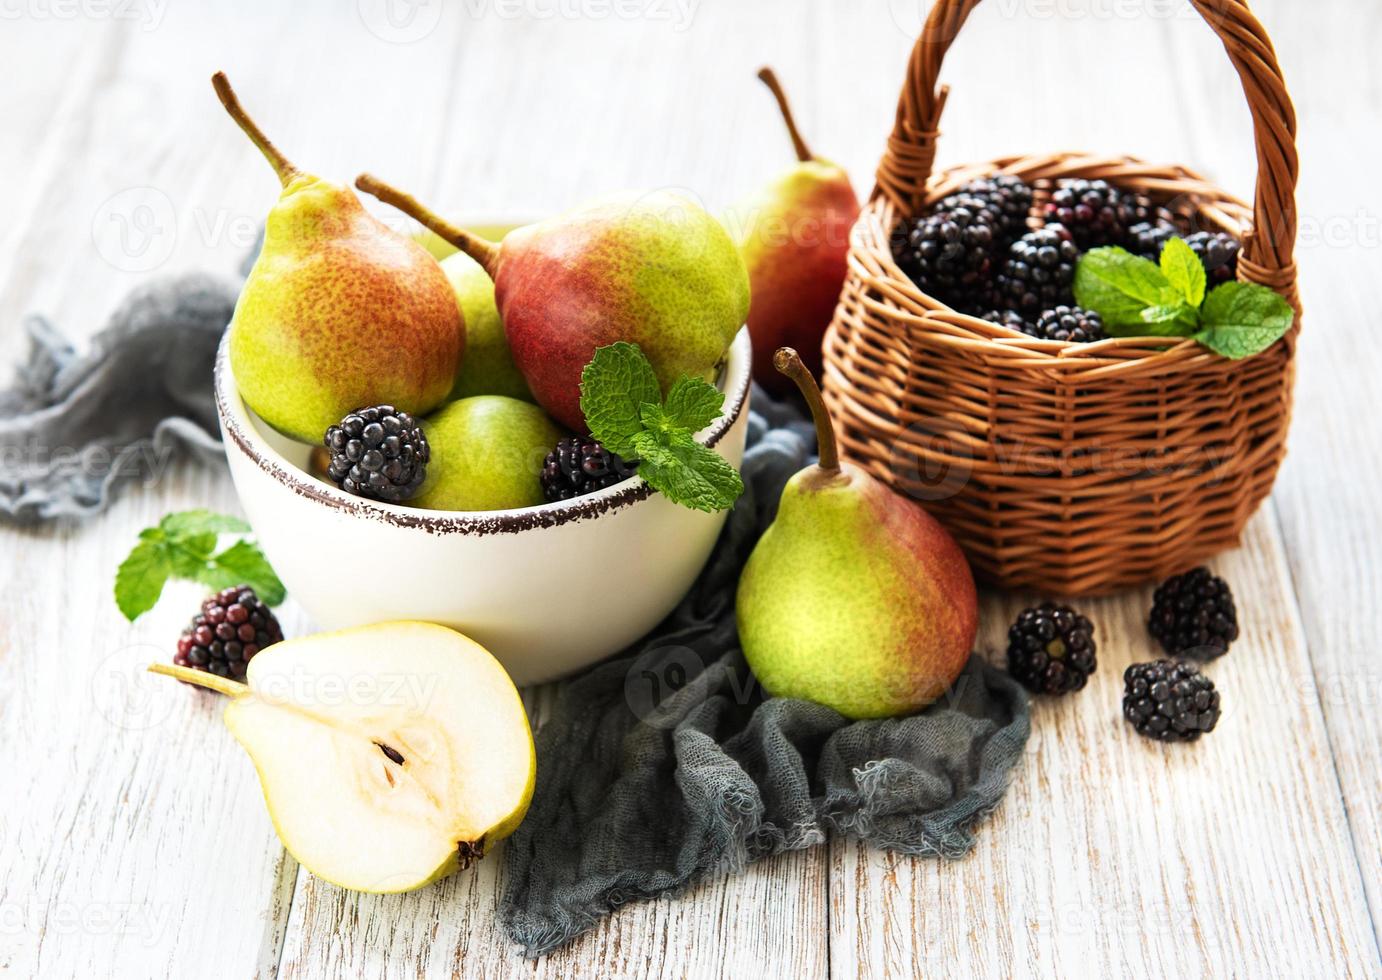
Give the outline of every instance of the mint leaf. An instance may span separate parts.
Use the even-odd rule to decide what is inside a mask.
[[[140,531],[139,541],[117,570],[114,592],[117,606],[131,622],[156,604],[168,579],[175,578],[200,582],[218,590],[242,583],[250,585],[267,604],[275,605],[283,601],[286,591],[256,544],[243,539],[214,555],[221,534],[249,532],[250,528],[242,519],[201,510],[192,510],[165,515],[158,525]]]
[[[1181,299],[1191,307],[1198,308],[1204,300],[1207,278],[1203,264],[1186,242],[1176,236],[1167,241],[1160,255],[1160,270]]]
[[[612,452],[630,459],[633,452],[633,437],[644,429],[640,411],[644,404],[662,404],[661,389],[651,365],[639,346],[624,342],[617,343],[597,349],[592,359],[583,369],[581,381],[581,408],[592,435]]]
[[[635,437],[634,442],[640,461],[638,473],[648,484],[676,503],[707,512],[714,512],[731,506],[743,492],[742,480],[734,468],[715,451],[697,442],[689,431],[682,430],[668,434],[644,431]]]
[[[716,387],[703,380],[682,375],[672,386],[666,398],[665,407],[666,415],[673,424],[693,432],[698,432],[705,428],[722,415],[724,396]]]
[[[1201,311],[1202,328],[1194,338],[1217,353],[1232,359],[1248,357],[1263,351],[1286,333],[1294,321],[1294,312],[1288,303],[1273,290],[1257,284],[1228,282],[1209,292]]]
[[[270,605],[276,605],[282,602],[286,596],[286,590],[257,544],[242,539],[208,560],[197,579],[215,591],[244,583],[254,590],[261,600]]]
[[[115,599],[120,611],[131,622],[156,604],[171,570],[169,562],[161,541],[155,540],[142,540],[130,553],[117,569],[114,589]]]
[[[1144,327],[1139,333],[1144,335],[1163,336],[1191,336],[1199,327],[1197,310],[1183,302],[1172,304],[1152,306],[1143,309],[1141,316]]]
[[[1141,317],[1142,310],[1150,306],[1165,305],[1170,284],[1158,265],[1118,247],[1096,248],[1082,256],[1077,265],[1074,283],[1075,297],[1079,305],[1100,314],[1109,333],[1115,336],[1143,334],[1145,324]]]
[[[171,513],[165,516],[159,521],[158,530],[168,537],[192,535],[231,533],[249,533],[251,529],[246,522],[233,516],[214,513],[203,509]]]

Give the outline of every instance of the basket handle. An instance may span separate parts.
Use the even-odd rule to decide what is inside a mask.
[[[1295,114],[1269,37],[1244,0],[1189,0],[1221,40],[1239,74],[1253,119],[1258,168],[1253,207],[1253,227],[1243,243],[1239,266],[1246,279],[1273,287],[1297,306],[1293,253],[1297,230],[1295,194],[1298,172]],[[979,0],[936,0],[910,56],[907,75],[900,95],[895,124],[878,168],[873,197],[886,196],[903,214],[912,215],[923,205],[934,160],[939,121],[949,89],[937,84],[945,53]]]

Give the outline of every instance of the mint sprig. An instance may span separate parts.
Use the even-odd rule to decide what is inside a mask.
[[[165,515],[158,525],[140,531],[138,542],[117,570],[114,591],[117,607],[131,622],[156,605],[168,578],[197,581],[213,589],[221,589],[242,583],[250,586],[263,601],[275,606],[285,599],[285,589],[256,543],[242,538],[217,552],[220,535],[243,535],[251,531],[248,524],[237,518],[204,510],[191,510]]]
[[[1290,329],[1294,319],[1293,309],[1275,291],[1257,284],[1229,282],[1206,293],[1207,279],[1202,262],[1181,238],[1171,238],[1162,249],[1159,264],[1116,247],[1096,248],[1079,259],[1073,288],[1078,305],[1099,313],[1109,334],[1120,337],[1141,336],[1191,337],[1215,352],[1234,360],[1252,356],[1271,346]]]
[[[636,344],[621,342],[599,348],[582,372],[581,406],[592,436],[612,452],[639,463],[638,473],[650,486],[678,504],[711,513],[730,507],[744,490],[740,474],[716,452],[696,441],[693,435],[723,415],[724,395],[706,381],[683,375],[671,386],[665,401],[650,362]]]

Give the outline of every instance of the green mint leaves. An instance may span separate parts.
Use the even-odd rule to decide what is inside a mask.
[[[1117,247],[1096,248],[1081,258],[1076,270],[1074,293],[1079,306],[1099,312],[1110,335],[1122,337],[1137,336],[1192,337],[1220,355],[1236,360],[1260,353],[1286,333],[1294,320],[1294,311],[1277,293],[1261,285],[1233,282],[1222,284],[1206,294],[1207,279],[1203,265],[1183,239],[1171,238],[1164,247],[1158,264]]]
[[[247,583],[269,606],[281,603],[285,596],[285,589],[257,545],[242,538],[217,553],[218,538],[224,534],[244,535],[250,531],[250,526],[240,519],[203,510],[191,510],[166,515],[158,525],[139,532],[139,541],[117,570],[114,592],[117,605],[128,620],[133,621],[156,604],[168,578],[197,581],[215,590]]]
[[[682,375],[672,386],[664,400],[652,365],[636,344],[620,342],[598,349],[583,371],[581,383],[581,406],[592,436],[612,452],[639,464],[638,475],[673,502],[711,513],[731,506],[743,492],[742,480],[736,470],[715,451],[695,441],[694,435],[722,415],[724,395],[706,381]]]

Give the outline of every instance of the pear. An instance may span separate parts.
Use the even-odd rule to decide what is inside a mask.
[[[484,511],[536,506],[545,502],[539,478],[545,457],[565,434],[537,405],[504,396],[476,396],[455,401],[422,421],[431,456],[425,482],[410,505],[433,510]]]
[[[916,503],[895,493],[863,470],[839,459],[832,425],[814,381],[796,351],[787,348],[777,351],[775,366],[796,383],[811,409],[819,440],[819,464],[802,469],[786,483],[774,521],[758,541],[741,575],[736,595],[736,615],[742,650],[751,669],[769,694],[817,701],[853,719],[893,716],[917,711],[943,694],[954,682],[970,656],[977,628],[977,594],[970,568],[954,539]]]
[[[249,662],[246,684],[188,668],[154,663],[150,670],[230,695],[223,721],[256,765],[270,815],[283,846],[310,872],[341,887],[368,892],[398,892],[419,888],[466,866],[519,826],[532,796],[536,766],[530,727],[519,695],[502,667],[481,645],[453,630],[424,622],[391,622],[284,641],[264,649]]]
[[[445,273],[421,245],[392,231],[365,210],[353,190],[298,171],[268,139],[243,110],[223,73],[216,73],[212,82],[225,109],[275,168],[282,184],[282,194],[266,219],[264,243],[240,295],[230,327],[229,358],[237,386],[247,405],[274,428],[299,441],[319,443],[326,428],[360,407],[386,403],[420,416],[442,402],[454,383],[465,339],[460,310]]]
[[[846,277],[850,230],[860,214],[860,205],[845,169],[812,154],[799,132],[784,91],[771,69],[764,67],[757,75],[775,95],[798,159],[771,182],[733,208],[726,222],[736,235],[750,278],[753,300],[747,321],[754,349],[753,376],[758,383],[777,396],[792,391],[791,382],[773,368],[774,352],[782,345],[799,349],[809,371],[819,376],[822,362],[822,343]]]
[[[530,401],[534,400],[526,382],[514,363],[495,301],[494,284],[483,268],[465,253],[455,252],[441,260],[441,267],[455,293],[465,324],[465,354],[451,393],[452,399],[478,395],[500,395]]]
[[[711,379],[749,311],[749,283],[743,260],[722,224],[686,197],[665,191],[616,195],[583,205],[556,217],[515,229],[498,244],[454,227],[405,194],[366,174],[358,177],[355,186],[404,211],[475,259],[494,280],[496,301],[513,358],[538,403],[555,419],[576,432],[588,431],[580,405],[580,374],[598,347],[621,341],[638,344],[650,361],[664,390],[682,375]]]

